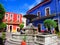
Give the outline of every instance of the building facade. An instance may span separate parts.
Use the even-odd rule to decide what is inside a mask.
[[[32,21],[33,25],[38,26],[38,24],[40,24],[41,30],[46,30],[46,28],[44,26],[44,20],[48,19],[52,19],[56,21],[58,26],[54,29],[60,31],[60,7],[59,9],[60,5],[60,0],[42,0],[41,3],[40,3],[31,9],[27,11],[27,14],[33,14],[39,16],[36,18],[32,19],[33,23]]]
[[[4,17],[3,22],[7,24],[6,30],[9,32],[18,32],[20,28],[19,25],[20,24],[23,22],[24,22],[24,28],[26,25],[26,18],[24,18],[22,14],[17,14],[9,12],[6,12]],[[23,21],[23,19],[24,19],[24,20]]]

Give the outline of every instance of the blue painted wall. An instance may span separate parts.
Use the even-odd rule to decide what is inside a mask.
[[[50,9],[50,14],[52,14],[60,12],[60,0],[51,0],[50,2],[43,5],[34,10],[30,12],[27,13],[29,14],[33,14],[37,15],[37,12],[40,11],[41,13],[42,18],[44,15],[45,17],[45,8],[49,7]],[[43,20],[38,20],[33,22],[36,27],[38,24],[39,23],[43,24],[42,25],[42,30],[45,30],[43,22]],[[53,18],[58,18],[58,16],[57,16]]]

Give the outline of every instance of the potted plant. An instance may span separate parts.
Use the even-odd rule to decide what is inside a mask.
[[[53,20],[50,19],[46,19],[44,22],[44,26],[48,29],[49,33],[51,33],[51,29],[53,26],[53,28],[57,27],[57,23]]]

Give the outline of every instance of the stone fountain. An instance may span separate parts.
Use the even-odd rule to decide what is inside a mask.
[[[23,40],[23,37],[26,36],[26,39],[27,45],[58,45],[58,39],[56,34],[52,34],[44,33],[38,33],[36,30],[36,34],[35,32],[34,34],[32,29],[28,29],[28,31],[24,34],[16,33],[12,33],[11,39],[10,37],[8,40],[8,42],[14,45],[20,45],[22,40]],[[29,26],[29,28],[30,28],[30,27]]]

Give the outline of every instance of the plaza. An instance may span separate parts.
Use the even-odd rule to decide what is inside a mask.
[[[24,0],[24,3],[22,0],[16,1],[17,0],[13,1],[5,0],[7,1],[1,0],[3,1],[0,0],[0,4],[1,2],[0,7],[0,17],[1,15],[0,20],[0,39],[1,37],[0,41],[5,45],[60,45],[60,6],[59,8],[60,4],[60,0],[43,0],[39,1],[38,5],[36,0],[35,1],[29,0],[28,1]],[[5,3],[8,1],[10,3]],[[30,6],[31,4],[32,8]],[[20,2],[22,1],[22,3]],[[2,5],[3,3],[3,7]],[[5,10],[6,8],[6,12]]]

